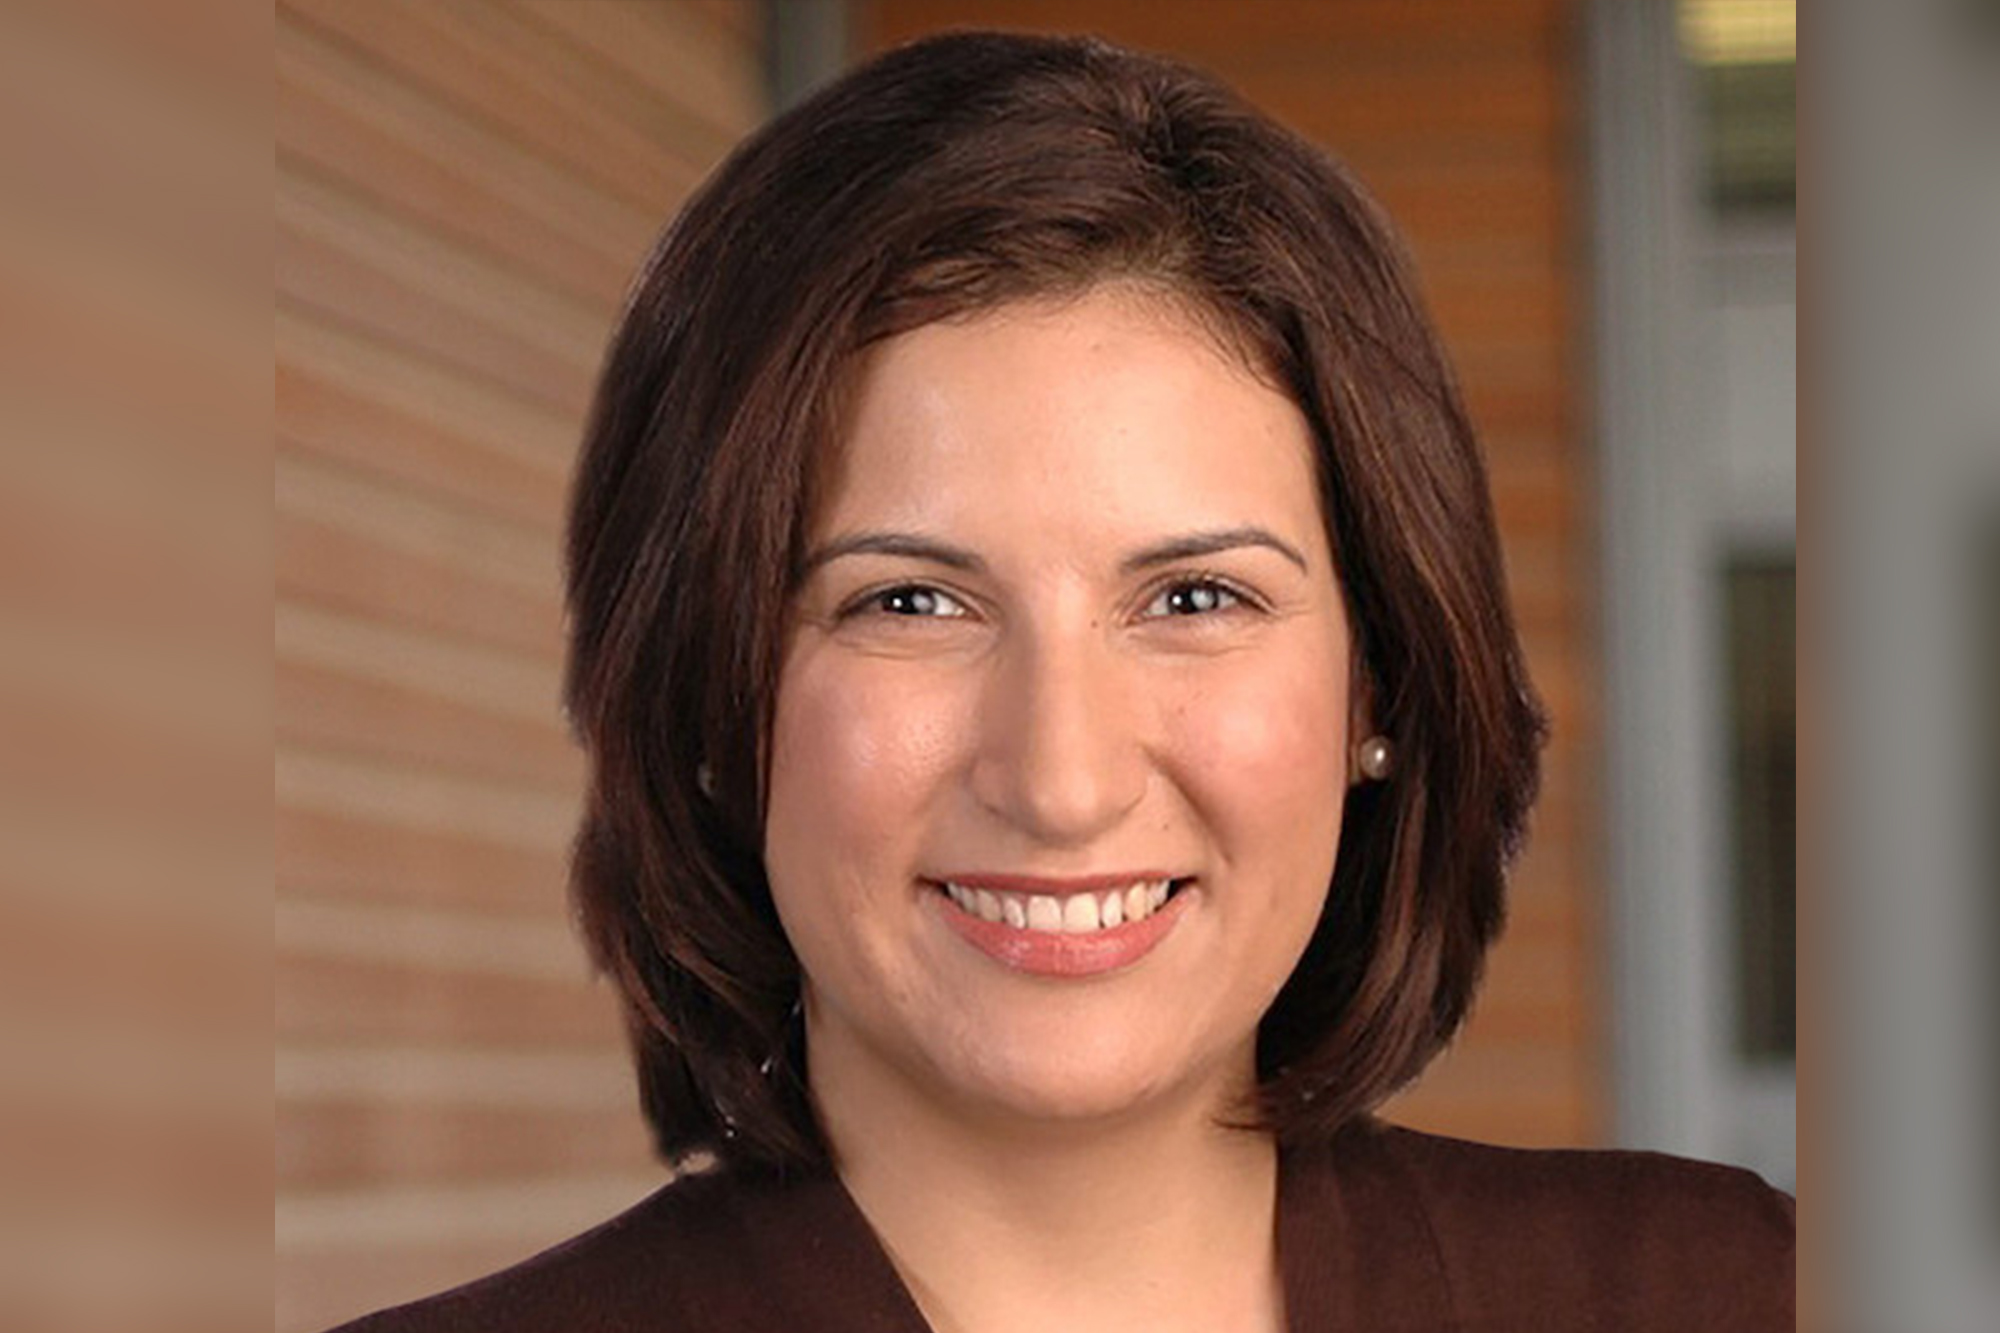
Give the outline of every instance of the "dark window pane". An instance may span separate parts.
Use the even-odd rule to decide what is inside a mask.
[[[1738,1046],[1744,1056],[1759,1061],[1794,1058],[1796,1043],[1795,946],[1796,815],[1795,562],[1788,554],[1782,559],[1748,555],[1732,560],[1726,569],[1730,790],[1737,939]]]

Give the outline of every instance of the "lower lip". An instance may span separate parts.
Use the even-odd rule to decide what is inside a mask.
[[[1147,956],[1178,925],[1189,897],[1186,885],[1146,918],[1112,927],[1076,934],[1029,930],[989,921],[961,910],[941,889],[933,885],[933,895],[946,924],[973,947],[1010,969],[1040,976],[1074,978],[1098,975],[1129,967]]]

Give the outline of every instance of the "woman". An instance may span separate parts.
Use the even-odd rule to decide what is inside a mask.
[[[647,1118],[678,1179],[627,1215],[502,1275],[356,1326],[373,1329],[1265,1330],[1790,1327],[1789,1201],[1747,1174],[1638,1154],[1508,1152],[1383,1128],[1367,1112],[1418,1073],[1460,1025],[1501,917],[1503,870],[1523,832],[1542,730],[1506,605],[1484,473],[1449,371],[1385,221],[1342,170],[1199,74],[1092,42],[963,34],[908,46],[853,73],[748,141],[680,215],[641,278],[610,354],[582,462],[571,527],[569,705],[593,763],[574,884],[594,956],[625,998]]]

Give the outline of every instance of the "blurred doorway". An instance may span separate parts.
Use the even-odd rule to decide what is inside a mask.
[[[1795,13],[1784,0],[1602,0],[1588,10],[1598,329],[1596,373],[1601,471],[1609,897],[1615,1135],[1622,1143],[1741,1163],[1795,1188],[1794,592],[1796,557],[1796,248],[1793,107]]]

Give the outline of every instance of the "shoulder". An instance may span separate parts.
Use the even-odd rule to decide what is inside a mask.
[[[1629,1225],[1668,1231],[1725,1227],[1739,1238],[1790,1236],[1791,1198],[1748,1170],[1652,1152],[1585,1149],[1523,1149],[1472,1142],[1376,1124],[1365,1131],[1372,1152],[1389,1169],[1400,1170],[1420,1189],[1435,1212],[1481,1220],[1500,1214],[1521,1222],[1524,1209],[1532,1202],[1535,1216],[1555,1227],[1585,1223],[1599,1225],[1629,1215],[1635,1202],[1649,1205],[1643,1216],[1627,1218]]]
[[[725,1307],[730,1297],[721,1275],[731,1271],[728,1256],[745,1257],[744,1229],[755,1226],[757,1188],[717,1172],[680,1176],[621,1215],[505,1270],[432,1297],[372,1314],[340,1327],[332,1333],[510,1333],[576,1328],[608,1333],[676,1326],[661,1323],[664,1312],[692,1313],[716,1305],[719,1285]]]
[[[1557,1310],[1592,1311],[1587,1325],[1623,1328],[1789,1329],[1793,1326],[1794,1212],[1792,1199],[1746,1170],[1648,1152],[1510,1149],[1372,1125],[1349,1137],[1345,1156],[1360,1176],[1415,1200],[1455,1298],[1474,1327],[1504,1327]]]

